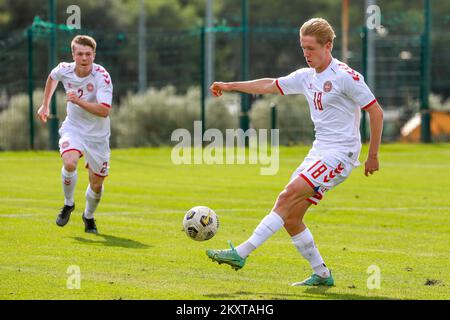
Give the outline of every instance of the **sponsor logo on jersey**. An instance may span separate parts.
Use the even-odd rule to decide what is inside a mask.
[[[64,149],[66,148],[69,147],[70,144],[69,141],[64,141],[61,146],[63,150]]]
[[[326,81],[323,86],[323,91],[326,92],[330,92],[332,89],[332,82],[330,81]]]
[[[88,92],[92,92],[94,89],[94,85],[92,83],[88,83],[86,87],[87,87]]]

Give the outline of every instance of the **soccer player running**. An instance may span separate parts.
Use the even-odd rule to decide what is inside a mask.
[[[64,204],[56,220],[56,224],[61,227],[65,226],[69,221],[71,213],[75,209],[74,198],[75,187],[77,182],[77,167],[79,158],[84,156],[89,176],[89,184],[86,191],[86,206],[82,217],[85,227],[85,232],[92,233],[98,233],[93,215],[102,197],[104,179],[108,174],[110,158],[109,138],[110,134],[110,121],[109,114],[112,102],[113,86],[108,72],[101,66],[94,63],[96,48],[96,41],[90,36],[78,35],[71,42],[72,55],[74,62],[70,63],[63,62],[53,69],[47,79],[44,91],[43,105],[39,108],[37,115],[42,122],[46,123],[49,116],[49,102],[60,80],[63,84],[66,92],[67,106],[67,115],[59,131],[60,136],[59,145],[60,154],[63,162],[62,173],[62,185],[65,199]]]
[[[358,160],[361,148],[361,142],[359,130],[361,109],[368,111],[370,118],[370,143],[368,157],[365,163],[365,176],[372,174],[379,169],[378,153],[382,135],[383,111],[361,75],[331,55],[335,33],[327,21],[321,18],[313,18],[303,24],[300,30],[300,45],[309,68],[302,68],[286,76],[278,78],[264,78],[251,81],[237,82],[214,82],[210,88],[214,96],[219,97],[226,91],[236,91],[251,94],[279,93],[283,95],[294,94],[303,94],[307,99],[315,129],[315,141],[307,156],[293,174],[290,181],[279,195],[271,212],[263,218],[249,239],[235,248],[229,240],[230,250],[206,250],[207,255],[214,261],[231,265],[236,270],[243,267],[249,254],[257,248],[283,226],[291,236],[292,242],[299,252],[310,264],[314,273],[303,281],[291,284],[295,286],[303,285],[310,286],[321,285],[334,286],[334,279],[320,254],[310,231],[302,220],[311,204],[317,205],[323,197],[324,193],[346,180],[353,169],[360,164]]]

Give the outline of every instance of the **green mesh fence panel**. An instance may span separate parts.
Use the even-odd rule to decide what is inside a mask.
[[[374,41],[375,53],[373,90],[387,114],[384,138],[390,140],[398,139],[401,125],[417,111],[421,80],[421,43],[422,23],[420,13],[411,19],[403,13],[384,10],[384,2],[380,1],[383,16],[382,23],[388,33],[377,33]],[[29,149],[29,123],[27,99],[28,85],[28,51],[26,30],[19,30],[13,33],[0,35],[0,147],[4,149]],[[189,87],[200,87],[203,72],[200,27],[187,30],[170,31],[158,29],[147,29],[147,87],[162,88],[171,84],[182,95]],[[120,107],[121,100],[129,93],[136,93],[138,89],[138,35],[136,30],[124,30],[120,33],[106,30],[71,30],[61,27],[56,30],[57,61],[71,61],[70,41],[77,34],[87,34],[93,36],[98,44],[96,62],[104,66],[110,73],[114,84],[114,107]],[[251,25],[249,32],[249,79],[283,76],[298,68],[306,66],[298,41],[298,26],[277,26]],[[214,64],[215,80],[232,81],[241,79],[241,31],[238,15],[229,21],[234,25],[217,26],[213,29],[215,36],[215,57]],[[449,13],[433,11],[431,60],[432,64],[431,91],[445,98],[450,97],[450,66],[445,62],[450,55]],[[40,105],[45,82],[50,69],[48,58],[49,28],[43,23],[33,29],[33,71],[32,78],[35,90],[34,114]],[[363,49],[362,26],[350,29],[348,65],[361,72],[364,64],[362,55]],[[45,129],[35,121],[37,140],[36,148],[48,148]],[[339,26],[334,26],[337,36],[332,55],[341,60],[341,34]],[[65,101],[63,97],[57,99],[59,122],[64,118]],[[297,130],[294,126],[281,130],[281,139],[284,130]],[[254,103],[261,97],[254,97]],[[200,110],[200,97],[198,103]]]

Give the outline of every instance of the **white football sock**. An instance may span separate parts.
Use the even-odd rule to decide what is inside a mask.
[[[64,204],[69,206],[73,206],[74,204],[74,193],[77,180],[77,170],[75,170],[71,172],[67,171],[63,165],[62,170],[62,183],[64,195],[65,197]]]
[[[84,213],[84,217],[88,219],[92,219],[94,217],[93,215],[100,201],[103,191],[103,185],[100,193],[98,193],[94,192],[91,188],[89,184],[86,191],[86,207]]]
[[[254,246],[247,240],[235,248],[237,252],[240,257],[245,258],[253,251],[257,248]]]
[[[252,235],[247,241],[235,248],[239,256],[246,258],[250,253],[261,245],[265,241],[276,232],[284,225],[284,221],[276,212],[272,211],[267,216],[263,218],[259,225],[257,226]]]
[[[330,271],[326,266],[317,248],[310,230],[307,227],[305,230],[295,236],[291,237],[293,243],[299,252],[304,258],[308,260],[310,264],[314,271],[314,273],[324,278],[329,277],[330,275]]]

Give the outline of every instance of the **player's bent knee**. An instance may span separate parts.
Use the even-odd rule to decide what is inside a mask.
[[[91,188],[94,192],[99,193],[103,190],[102,189],[103,182],[91,182],[90,185]]]
[[[284,219],[284,227],[288,230],[299,225],[300,222],[298,217],[290,215]]]
[[[284,204],[292,202],[300,199],[305,197],[306,196],[310,197],[313,193],[310,196],[308,192],[310,191],[310,190],[303,188],[297,184],[290,184],[280,193],[279,197],[279,201]]]
[[[279,195],[276,202],[275,206],[273,210],[279,214],[283,219],[284,220],[288,217],[290,209],[295,203],[296,197],[295,193],[291,190],[287,188],[282,191]]]
[[[69,161],[64,161],[64,167],[68,172],[72,172],[76,170],[77,166],[77,161],[67,160]]]
[[[94,176],[90,176],[90,182],[89,180],[90,186],[91,188],[94,192],[99,193],[102,191],[103,181],[104,183],[104,178],[93,175]]]
[[[294,195],[293,191],[286,188],[279,194],[277,201],[277,205],[280,206],[284,206],[288,204],[293,197]]]

